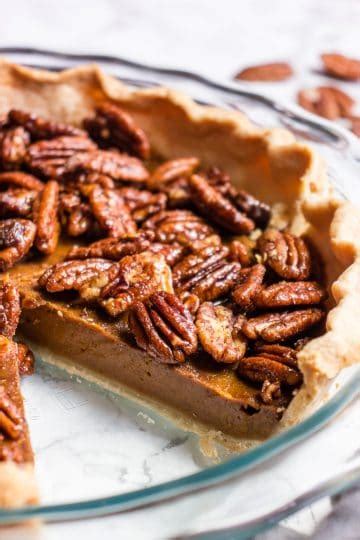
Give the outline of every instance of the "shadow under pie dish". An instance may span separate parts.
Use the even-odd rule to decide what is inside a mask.
[[[5,63],[1,64],[2,161],[0,204],[3,232],[3,269],[22,294],[22,333],[51,352],[49,361],[113,389],[120,382],[148,398],[165,404],[213,428],[238,437],[262,438],[300,419],[342,367],[357,360],[356,325],[358,264],[358,212],[334,196],[320,158],[284,130],[261,130],[251,125],[241,114],[195,105],[190,99],[166,89],[132,91],[91,66],[56,74],[30,70]]]

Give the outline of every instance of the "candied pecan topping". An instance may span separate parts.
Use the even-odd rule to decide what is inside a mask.
[[[65,170],[65,165],[70,157],[80,152],[95,150],[96,146],[91,140],[86,137],[80,137],[62,136],[49,140],[44,140],[31,144],[27,151],[26,162],[29,169],[33,172],[41,177],[48,178],[61,178]]]
[[[9,111],[8,120],[11,126],[21,126],[27,130],[30,133],[33,140],[49,139],[60,136],[86,136],[86,134],[83,130],[76,128],[72,125],[60,123],[44,119],[31,113],[25,111],[13,109]]]
[[[186,158],[180,158],[167,161],[156,168],[148,180],[147,186],[150,190],[157,191],[162,191],[168,195],[169,201],[172,205],[181,206],[190,202],[190,194],[188,180],[201,163],[197,157],[188,157]]]
[[[146,303],[136,302],[129,316],[129,327],[134,336],[138,346],[160,362],[172,364],[184,362],[186,357],[196,352],[197,348],[197,340],[196,329],[190,314],[179,299],[173,294],[162,292],[158,292],[150,297]]]
[[[245,336],[252,340],[261,339],[267,342],[281,342],[302,333],[321,321],[324,317],[324,311],[318,307],[298,310],[268,313],[251,318],[247,320],[241,316],[238,317],[237,325]]]
[[[199,308],[196,319],[196,326],[200,342],[205,351],[212,356],[212,358],[218,362],[229,363],[233,363],[238,361],[244,356],[246,349],[246,339],[234,330],[235,317],[230,309],[224,306],[216,306],[209,302],[204,302]]]
[[[184,255],[185,248],[177,244],[168,244],[156,242],[153,242],[149,248],[149,251],[155,254],[159,254],[163,255],[168,265],[172,267],[180,261]],[[152,231],[145,231],[148,232],[154,232]]]
[[[266,227],[270,219],[271,215],[271,211],[270,206],[263,202],[262,202],[244,190],[235,190],[234,187],[231,191],[231,200],[238,210],[242,212],[255,223],[258,227],[262,228]]]
[[[251,265],[253,258],[253,253],[249,243],[245,243],[244,241],[240,240],[233,240],[229,245],[229,256],[230,260],[235,261],[240,263],[242,267],[247,267]]]
[[[128,154],[136,156],[142,159],[147,159],[150,154],[150,145],[147,137],[144,131],[136,125],[132,117],[116,105],[109,103],[104,103],[96,106],[96,116],[84,120],[84,127],[101,148],[115,148]]]
[[[38,193],[37,191],[24,189],[10,189],[4,192],[0,192],[0,218],[17,217],[27,217],[31,214],[33,205]]]
[[[33,243],[36,231],[36,227],[32,221],[24,219],[9,219],[0,221],[0,271],[5,271],[12,267],[26,255],[30,249]]]
[[[20,300],[20,296],[16,287],[11,282],[4,282],[0,288],[0,334],[10,339],[14,336],[18,325],[21,311]]]
[[[233,204],[218,191],[210,185],[208,181],[203,177],[199,175],[193,175],[189,180],[190,187],[192,194],[192,200],[201,213],[221,227],[231,232],[238,233],[250,233],[255,227],[254,222],[237,209]]]
[[[182,299],[184,292],[191,293],[197,295],[202,301],[209,300],[214,300],[228,293],[236,283],[240,273],[240,265],[235,262],[227,262],[228,248],[221,246],[209,246],[198,252],[190,255],[186,257],[173,268],[173,276],[175,289]]]
[[[262,383],[266,381],[274,383],[281,383],[290,386],[296,386],[302,382],[302,376],[300,371],[289,366],[282,362],[282,357],[280,356],[273,359],[259,355],[260,356],[245,357],[240,361],[237,370],[238,374],[247,378],[254,382],[258,382]]]
[[[45,186],[34,208],[34,212],[37,229],[35,239],[35,245],[38,250],[46,254],[50,254],[54,252],[57,245],[60,232],[60,225],[57,217],[59,204],[59,184],[55,181],[49,181]]]
[[[343,55],[334,53],[329,54],[322,54],[321,58],[323,62],[324,68],[327,74],[341,79],[350,80],[355,80],[360,79],[360,60],[357,59],[353,59]]]
[[[262,289],[264,276],[266,271],[265,267],[261,264],[257,264],[249,268],[241,269],[239,279],[232,293],[232,297],[236,304],[240,306],[245,310],[253,309],[256,300]]]
[[[173,292],[171,269],[167,264],[163,256],[149,252],[143,252],[143,253],[131,256],[124,257],[117,265],[117,275],[111,277],[100,275],[87,285],[81,293],[83,298],[88,298],[96,292],[99,283],[101,284],[100,297],[99,302],[107,311],[112,316],[116,316],[125,311],[131,308],[136,301],[143,301],[156,292],[160,291]],[[107,283],[105,283],[104,277],[107,278]]]
[[[192,243],[198,240],[202,240],[213,234],[214,230],[201,218],[190,211],[184,210],[171,210],[167,211],[161,211],[150,218],[143,223],[143,229],[155,230],[156,238],[159,242],[168,243],[176,242],[184,246],[191,246]]]
[[[262,289],[256,296],[256,306],[262,308],[275,308],[318,304],[326,298],[326,291],[317,282],[311,281],[288,282],[284,281],[283,282],[279,282]]]
[[[113,179],[106,175],[95,172],[85,173],[80,173],[72,175],[71,181],[66,182],[69,185],[74,184],[77,189],[81,184],[85,185],[90,184],[98,184],[104,188],[113,189],[116,187]]]
[[[182,302],[188,311],[190,312],[192,316],[196,315],[201,304],[201,302],[198,296],[194,294],[188,293],[184,293],[182,296]]]
[[[131,211],[132,218],[138,223],[141,223],[153,215],[165,209],[167,202],[167,196],[163,193],[153,193],[149,191],[136,189],[136,188],[125,187],[119,189],[118,192],[124,199],[125,203]]]
[[[35,370],[35,360],[34,355],[27,345],[24,343],[17,343],[18,351],[18,360],[19,372],[21,376],[32,375]]]
[[[309,250],[302,238],[293,235],[287,232],[281,232],[274,229],[269,229],[258,239],[258,247],[262,256],[265,265],[269,266],[273,270],[281,277],[288,280],[303,280],[309,277],[311,269],[311,260]]]
[[[7,395],[4,387],[0,386],[0,441],[3,439],[15,440],[19,439],[22,429],[22,422],[21,417],[17,408]]]
[[[126,234],[130,234],[136,231],[136,224],[132,218],[129,209],[125,203],[123,197],[119,194],[117,190],[103,188],[98,184],[85,186],[90,207],[98,223],[108,236],[113,237],[120,237]]]
[[[30,137],[27,131],[20,127],[7,129],[7,130],[0,134],[0,162],[3,169],[7,170],[11,170],[21,166],[24,160],[28,146],[30,142]]]
[[[235,79],[239,80],[273,82],[282,81],[289,78],[293,75],[293,71],[291,66],[285,62],[274,62],[276,63],[263,64],[249,67],[245,68],[235,75]]]
[[[149,249],[155,236],[153,231],[139,231],[132,234],[126,234],[119,238],[106,238],[93,243],[87,246],[74,246],[67,255],[67,259],[103,258],[117,261],[121,259],[125,256],[137,254]]]
[[[220,168],[215,166],[210,166],[205,172],[205,176],[209,184],[222,194],[226,197],[234,188],[231,183],[230,176],[224,171]]]
[[[297,350],[290,347],[278,344],[261,343],[255,346],[255,353],[260,356],[275,360],[280,361],[284,364],[295,369],[298,367],[297,358]]]
[[[137,183],[142,183],[146,181],[148,177],[148,172],[143,164],[138,158],[132,157],[126,154],[121,154],[115,151],[105,150],[95,150],[84,152],[73,155],[65,164],[65,174],[71,179],[74,174],[89,173],[97,173],[105,175],[117,181],[127,181]]]
[[[79,290],[92,278],[96,276],[101,272],[105,271],[112,267],[114,263],[110,261],[99,258],[90,258],[85,260],[72,260],[58,263],[48,268],[40,277],[38,281],[40,286],[50,292],[61,292],[67,290]]]
[[[15,172],[8,172],[0,173],[0,185],[13,186],[29,190],[40,191],[44,188],[44,184],[39,180],[35,177],[29,174],[13,171]]]
[[[84,202],[83,201],[79,192],[74,190],[61,190],[59,197],[59,213],[62,226],[69,236],[75,237],[83,235],[92,231],[94,224],[94,218],[89,204]]]

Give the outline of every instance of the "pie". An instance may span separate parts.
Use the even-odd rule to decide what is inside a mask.
[[[44,360],[117,392],[132,392],[136,399],[158,404],[177,414],[235,438],[260,439],[299,421],[325,394],[331,380],[345,367],[359,359],[360,343],[356,326],[360,307],[359,210],[335,195],[320,156],[283,129],[261,129],[252,125],[243,114],[195,104],[190,98],[164,88],[134,90],[101,72],[96,66],[85,66],[58,73],[30,69],[0,61],[0,268],[3,273],[0,295],[0,506],[17,506],[37,501],[33,460],[19,386],[20,373],[32,371],[31,353],[24,344],[13,339],[18,324],[24,338],[43,352]]]

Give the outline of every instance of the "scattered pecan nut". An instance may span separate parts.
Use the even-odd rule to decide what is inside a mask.
[[[314,281],[306,281],[288,282],[284,281],[282,282],[276,283],[262,289],[255,297],[256,307],[263,308],[276,308],[296,306],[302,306],[318,304],[326,298],[326,290]]]
[[[11,282],[4,282],[0,288],[0,334],[10,339],[14,336],[18,325],[21,311],[20,300],[20,296],[16,287]]]
[[[152,244],[152,241],[155,235],[152,231],[139,231],[132,234],[126,234],[119,238],[106,238],[93,243],[87,246],[74,246],[67,255],[67,259],[103,258],[118,261],[125,256],[132,255],[148,250]]]
[[[107,311],[112,316],[116,316],[131,308],[136,301],[143,301],[156,292],[163,290],[169,292],[173,292],[171,271],[163,256],[154,254],[148,251],[142,253],[122,258],[119,263],[114,263],[113,267],[107,271],[101,272],[91,280],[86,283],[80,292],[81,297],[86,300],[97,300]]]
[[[327,54],[322,54],[321,57],[323,64],[325,72],[329,75],[333,76],[337,78],[348,80],[355,80],[360,79],[360,60],[356,59],[353,59],[343,55],[335,53]]]
[[[101,148],[115,148],[122,152],[144,159],[150,158],[150,145],[147,137],[144,131],[139,127],[135,123],[131,116],[116,105],[109,103],[102,103],[96,107],[96,112],[95,116],[84,120],[84,126],[92,139],[96,141]]]
[[[30,137],[27,131],[20,127],[15,127],[3,131],[0,135],[0,161],[1,167],[5,170],[12,170],[21,167],[24,161],[29,143],[30,143]]]
[[[309,250],[302,238],[293,235],[287,232],[283,233],[274,229],[269,229],[258,239],[258,247],[265,265],[268,266],[281,277],[288,280],[304,280],[309,277],[311,270],[311,259]]]
[[[8,396],[4,388],[0,386],[0,440],[3,439],[15,440],[19,439],[22,429],[22,422],[21,417],[17,408],[13,402]]]
[[[130,210],[132,217],[136,223],[141,223],[153,215],[165,209],[167,202],[167,196],[163,193],[153,193],[149,191],[136,189],[136,188],[125,187],[118,189],[118,193],[123,197],[125,203]]]
[[[348,118],[355,103],[350,96],[340,89],[333,87],[320,86],[316,88],[301,90],[298,94],[298,102],[302,107],[311,112],[319,115],[330,120],[334,120],[340,117]]]
[[[232,203],[213,187],[209,183],[203,176],[194,174],[189,180],[189,185],[191,190],[193,202],[200,212],[212,221],[224,229],[234,233],[250,233],[255,227],[254,222],[236,208]]]
[[[232,297],[235,303],[245,310],[252,310],[255,306],[255,302],[263,286],[263,282],[266,270],[262,264],[256,264],[256,265],[241,270],[239,279],[232,293]]]
[[[182,206],[189,203],[191,198],[189,189],[188,180],[201,163],[197,157],[188,157],[186,158],[180,158],[167,161],[154,170],[147,182],[148,189],[155,191],[161,191],[167,194],[170,204],[174,206]]]
[[[135,232],[137,227],[123,198],[117,190],[104,188],[97,184],[85,186],[89,204],[96,220],[107,236],[114,237],[120,237],[126,234],[130,234]]]
[[[274,63],[264,64],[252,66],[245,68],[235,75],[235,79],[240,80],[251,81],[274,82],[281,81],[285,80],[289,78],[293,75],[293,71],[291,65],[285,62],[276,62]]]
[[[158,241],[164,243],[171,243],[175,242],[184,246],[191,246],[195,241],[204,239],[214,234],[214,230],[201,218],[190,211],[184,210],[165,210],[154,215],[143,223],[143,229],[147,229],[154,230]]]
[[[4,192],[0,192],[0,218],[19,217],[27,217],[31,215],[33,204],[37,196],[38,192],[33,190],[21,189],[9,189]]]
[[[38,281],[39,285],[47,291],[52,293],[65,291],[68,290],[79,290],[90,280],[100,273],[109,269],[115,264],[113,262],[99,258],[91,258],[84,260],[72,260],[58,263],[48,268],[40,277]]]
[[[173,276],[175,289],[177,293],[182,299],[184,294],[190,293],[199,297],[201,301],[215,300],[229,292],[237,282],[241,269],[240,265],[235,262],[229,262],[225,259],[228,254],[228,248],[223,246],[215,247],[210,246],[201,251],[186,257],[173,268]]]
[[[324,311],[319,308],[308,308],[299,310],[268,313],[251,318],[247,320],[241,316],[238,317],[237,326],[246,337],[251,340],[261,339],[271,343],[281,342],[293,337],[307,330],[321,321],[324,317]]]
[[[215,306],[210,302],[206,302],[201,304],[197,313],[196,322],[196,326],[200,342],[205,351],[217,362],[228,363],[233,363],[239,361],[245,354],[247,341],[244,336],[234,331],[234,324],[235,318],[231,310],[223,305]]]
[[[32,175],[16,171],[12,172],[8,172],[0,173],[0,185],[5,186],[16,187],[31,190],[37,191],[41,191],[44,187],[44,183]]]
[[[151,296],[146,303],[136,302],[129,316],[129,326],[131,331],[135,338],[137,345],[151,356],[161,362],[171,364],[181,363],[185,361],[186,357],[196,352],[197,348],[197,338],[196,329],[190,314],[181,302],[175,295],[164,292],[160,292]]]
[[[35,115],[35,114],[20,110],[12,109],[8,115],[8,121],[11,126],[20,126],[30,133],[32,139],[35,140],[49,139],[61,136],[86,136],[86,133],[82,130],[68,124],[47,120]]]
[[[108,150],[93,150],[95,151],[84,152],[73,155],[65,164],[65,176],[71,179],[75,175],[83,173],[97,173],[108,176],[116,181],[127,181],[137,183],[145,183],[148,177],[148,172],[144,165],[138,158],[132,157],[126,154],[121,154],[117,152]]]
[[[60,224],[58,219],[59,197],[59,184],[55,181],[49,181],[45,186],[39,198],[36,202],[34,208],[34,215],[37,228],[35,239],[35,246],[41,253],[50,254],[55,251],[58,241],[60,233]]]
[[[22,259],[29,251],[33,244],[36,231],[36,227],[32,221],[24,219],[8,219],[6,220],[0,221],[0,271],[6,271]]]
[[[95,145],[91,140],[86,137],[80,137],[62,136],[49,140],[44,140],[31,144],[27,151],[26,160],[27,167],[34,173],[44,178],[52,178],[60,179],[64,173],[65,169],[65,165],[69,158],[77,153],[90,151],[96,149]]]

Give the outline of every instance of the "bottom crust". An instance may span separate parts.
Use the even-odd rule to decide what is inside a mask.
[[[13,462],[3,461],[5,462],[0,462],[0,508],[12,508],[35,504],[38,502],[38,492],[33,465],[29,463],[21,464],[17,464]]]

